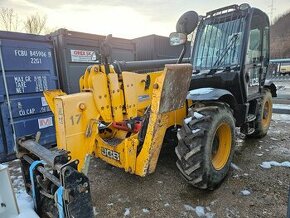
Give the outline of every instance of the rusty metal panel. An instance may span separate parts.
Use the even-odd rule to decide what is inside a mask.
[[[164,113],[172,111],[182,107],[184,104],[188,91],[191,79],[192,73],[192,65],[190,64],[173,64],[169,65],[165,66],[166,75],[164,79],[164,83],[162,88],[163,88],[161,96],[160,103],[159,113]]]

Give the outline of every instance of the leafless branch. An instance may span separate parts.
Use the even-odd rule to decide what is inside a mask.
[[[46,28],[47,16],[42,16],[37,13],[28,17],[27,18],[24,23],[24,28],[27,33],[38,34],[42,33],[45,29]]]

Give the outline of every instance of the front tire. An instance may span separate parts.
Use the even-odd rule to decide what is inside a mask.
[[[218,104],[190,110],[189,115],[184,121],[184,124],[179,131],[177,135],[179,141],[178,145],[175,149],[178,159],[176,165],[187,182],[200,189],[214,189],[225,177],[230,167],[234,151],[235,139],[235,122],[230,108],[224,105]]]
[[[270,91],[271,90],[266,89],[263,94],[260,107],[258,111],[257,117],[255,121],[255,131],[250,135],[247,137],[254,138],[260,138],[264,137],[267,133],[269,129],[271,121],[272,115],[272,95]]]

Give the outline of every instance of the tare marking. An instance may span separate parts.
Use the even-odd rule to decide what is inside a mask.
[[[103,156],[113,159],[117,161],[120,161],[120,155],[119,153],[109,149],[102,147],[101,148],[101,152]]]

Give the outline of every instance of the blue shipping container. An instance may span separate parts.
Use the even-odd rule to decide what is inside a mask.
[[[53,43],[47,37],[35,35],[0,31],[0,51],[2,55],[2,59],[0,58],[0,132],[0,162],[7,161],[14,157],[15,151],[15,139],[28,135],[35,135],[39,130],[41,133],[40,144],[48,147],[56,143],[53,115],[46,102],[42,92],[49,89],[54,89],[58,88],[58,78],[57,74]]]

